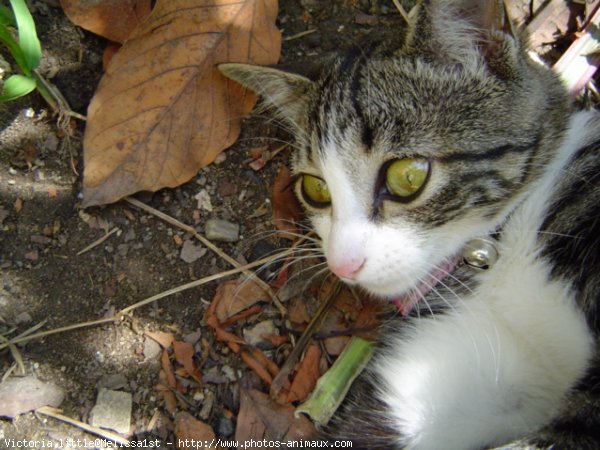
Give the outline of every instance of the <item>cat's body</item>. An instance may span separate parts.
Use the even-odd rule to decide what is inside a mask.
[[[594,367],[600,300],[600,122],[597,112],[570,113],[563,87],[549,71],[530,60],[520,38],[515,36],[499,1],[424,1],[404,48],[364,50],[339,58],[317,82],[271,69],[232,65],[223,68],[228,75],[263,94],[296,131],[298,146],[293,165],[299,178],[297,190],[322,241],[330,269],[342,279],[382,298],[396,301],[405,315],[388,326],[383,348],[326,431],[333,438],[353,440],[356,448],[477,449],[505,443],[512,439],[529,436],[559,420],[570,394]],[[477,237],[491,240],[498,253],[486,271],[456,264],[466,247]],[[581,428],[582,448],[600,448],[600,442]]]

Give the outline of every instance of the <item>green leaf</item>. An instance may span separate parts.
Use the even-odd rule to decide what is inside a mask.
[[[11,54],[15,60],[17,64],[23,71],[27,76],[31,76],[31,71],[29,70],[25,56],[18,42],[14,38],[7,28],[0,24],[0,39],[8,48]]]
[[[36,83],[35,79],[22,75],[11,75],[4,83],[2,95],[0,93],[0,101],[4,102],[13,100],[28,94],[36,88]]]
[[[16,27],[16,23],[14,15],[11,9],[6,6],[2,5],[0,5],[0,25]]]
[[[19,45],[25,57],[27,64],[27,68],[31,71],[38,67],[41,57],[41,45],[37,36],[35,24],[24,0],[10,0],[11,5],[16,19],[19,38]]]

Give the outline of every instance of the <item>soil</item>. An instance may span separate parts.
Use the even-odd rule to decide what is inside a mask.
[[[80,208],[83,121],[72,120],[67,130],[59,128],[57,119],[40,97],[33,93],[17,101],[0,105],[0,280],[0,334],[9,339],[40,323],[45,331],[106,317],[125,307],[157,293],[230,268],[220,257],[210,253],[190,264],[181,259],[181,241],[189,239],[184,232],[124,202],[84,211]],[[203,344],[209,343],[209,356],[202,369],[231,370],[242,377],[248,371],[240,360],[215,340],[203,321],[206,307],[215,294],[215,283],[171,296],[136,310],[121,322],[54,334],[19,346],[24,372],[62,387],[68,393],[61,406],[65,415],[85,422],[96,400],[98,388],[111,374],[127,381],[122,389],[133,394],[132,434],[144,434],[152,418],[158,410],[160,418],[148,435],[164,440],[173,434],[171,418],[155,388],[160,366],[158,354],[149,355],[144,332],[164,330],[181,339],[188,336],[201,354]],[[272,178],[290,156],[284,152],[257,173],[248,166],[248,149],[270,143],[269,139],[290,140],[287,135],[259,117],[250,117],[237,145],[225,152],[223,160],[200,171],[198,176],[180,188],[144,195],[143,201],[202,232],[208,218],[226,219],[241,226],[239,242],[219,245],[221,249],[241,262],[249,258],[255,244],[265,245],[262,235],[272,232],[270,203]],[[388,2],[285,0],[280,3],[279,25],[285,39],[281,61],[284,65],[302,67],[319,56],[344,47],[386,27],[400,27],[402,19]],[[106,41],[71,24],[56,1],[30,1],[44,53],[40,70],[60,91],[74,111],[84,114],[102,74],[102,54]],[[190,388],[186,397],[190,412],[207,421],[221,437],[232,437],[236,425],[229,412],[239,408],[235,384],[226,379]],[[95,437],[77,428],[30,412],[9,420],[0,420],[0,437],[54,442]],[[0,374],[21,374],[10,351],[0,351]],[[204,188],[210,195],[214,211],[199,210],[195,196]],[[115,227],[119,230],[87,252],[82,251]],[[211,408],[200,415],[205,397],[215,398]],[[269,240],[270,245],[289,245],[274,238]],[[293,38],[306,30],[317,30],[303,37]],[[275,310],[267,310],[262,317],[276,316]],[[248,374],[251,384],[259,381]],[[8,61],[5,49],[0,50]]]
[[[45,331],[110,316],[114,312],[157,293],[230,268],[226,262],[210,252],[191,264],[181,260],[181,242],[189,239],[184,232],[124,202],[83,211],[80,206],[83,121],[73,120],[66,130],[59,127],[57,119],[39,95],[33,94],[0,107],[0,334],[9,339],[40,323]],[[17,346],[22,357],[24,372],[62,387],[67,394],[61,406],[65,415],[86,422],[97,397],[99,385],[115,374],[125,383],[119,388],[133,394],[132,435],[157,437],[163,442],[173,435],[172,416],[165,409],[162,398],[154,390],[160,366],[158,354],[150,352],[144,332],[162,330],[194,342],[199,355],[208,352],[203,371],[216,367],[219,373],[233,372],[236,378],[245,377],[250,385],[261,383],[228,348],[216,342],[203,320],[208,304],[215,294],[216,283],[185,291],[135,310],[120,322],[61,332]],[[284,132],[257,116],[249,118],[237,144],[225,152],[223,160],[203,169],[185,186],[142,196],[146,203],[203,232],[206,221],[211,218],[225,219],[240,225],[240,241],[230,244],[218,243],[224,252],[241,261],[249,260],[255,245],[287,246],[286,242],[269,236],[273,228],[270,209],[271,183],[280,166],[285,165],[290,154],[283,152],[258,173],[248,166],[248,150],[278,140],[290,140]],[[281,0],[278,24],[284,35],[282,65],[303,68],[324,55],[391,30],[401,30],[404,23],[391,2],[360,0]],[[59,89],[74,111],[84,114],[102,74],[102,54],[106,41],[70,24],[56,0],[29,1],[45,53],[40,71]],[[223,376],[211,383],[191,384],[185,399],[190,413],[207,421],[220,437],[233,437],[239,400],[235,381]],[[79,428],[29,412],[10,420],[0,420],[0,438],[52,441],[57,446],[60,440],[94,438]],[[10,350],[0,350],[0,374],[22,373]],[[210,195],[214,211],[199,210],[195,196],[204,188]],[[115,227],[119,230],[88,251],[82,251]],[[266,309],[261,319],[278,317],[275,309]],[[202,399],[215,398],[208,410]],[[160,419],[147,429],[154,415]],[[306,30],[316,31],[299,37]],[[4,47],[0,51],[8,60]]]

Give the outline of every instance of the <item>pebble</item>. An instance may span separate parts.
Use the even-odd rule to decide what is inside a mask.
[[[193,244],[195,243],[191,240],[186,240],[183,244],[181,250],[180,257],[184,262],[188,263],[192,263],[204,256],[208,250],[200,245]]]
[[[146,336],[144,342],[143,354],[146,359],[157,359],[160,355],[162,350],[160,345],[154,340]]]
[[[205,229],[205,234],[208,239],[212,241],[231,242],[235,242],[239,240],[239,234],[240,228],[239,224],[220,219],[210,219],[206,222]]]
[[[217,433],[219,436],[226,437],[232,436],[234,432],[234,426],[230,418],[225,417],[221,417],[218,422],[217,427]]]
[[[45,383],[33,376],[26,376],[28,377],[10,378],[0,383],[0,416],[12,418],[18,415],[47,405],[57,407],[62,403],[65,395],[64,390],[52,383]]]
[[[197,209],[202,209],[210,212],[214,209],[213,208],[211,201],[210,195],[206,189],[203,189],[194,197],[197,201]]]
[[[102,388],[99,392],[97,400],[95,405],[92,409],[90,415],[90,425],[110,429],[126,435],[130,433],[132,405],[132,397],[130,393],[118,391],[110,390]]]

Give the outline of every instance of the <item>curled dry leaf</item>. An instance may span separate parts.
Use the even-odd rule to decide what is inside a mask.
[[[309,439],[316,434],[313,424],[304,416],[295,417],[293,405],[281,405],[274,402],[265,394],[256,390],[250,390],[240,389],[240,409],[237,419],[237,425],[235,439],[240,442],[253,440],[258,441],[266,440],[275,441]]]
[[[123,43],[138,24],[149,15],[151,10],[151,0],[60,0],[61,6],[70,20],[77,25],[85,29],[115,42]]]
[[[173,347],[175,358],[179,364],[183,366],[188,375],[196,381],[200,383],[202,379],[201,373],[199,371],[193,358],[195,352],[194,350],[194,346],[190,343],[178,341],[173,341]]]
[[[233,144],[239,134],[241,117],[250,111],[255,101],[255,96],[218,72],[216,65],[222,62],[245,62],[257,64],[274,64],[279,58],[281,36],[275,25],[278,6],[277,0],[158,0],[149,18],[140,24],[110,62],[88,110],[88,120],[84,138],[84,164],[83,203],[85,207],[112,202],[138,191],[155,191],[161,188],[178,186],[192,178],[200,168],[212,162],[222,150]]]
[[[221,284],[218,288],[213,302],[217,302],[216,311],[216,316],[221,323],[243,310],[250,307],[260,301],[269,301],[270,297],[260,286],[251,280],[243,279],[233,280]]]
[[[308,348],[289,389],[289,393],[287,397],[287,401],[288,403],[305,400],[314,388],[320,375],[319,365],[320,366],[321,351],[317,345],[313,344],[308,347]]]
[[[216,436],[212,428],[207,424],[196,419],[190,414],[186,412],[179,412],[175,419],[175,435],[177,439],[177,448],[183,450],[193,449],[198,448],[197,443],[210,442],[215,439]]]

